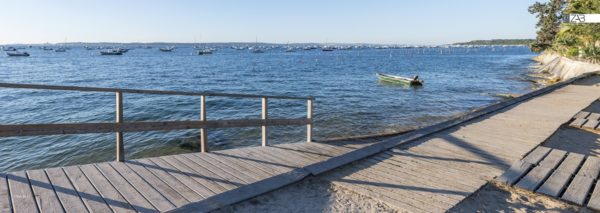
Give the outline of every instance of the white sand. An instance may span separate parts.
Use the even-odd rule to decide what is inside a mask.
[[[469,197],[450,210],[448,212],[533,212],[594,212],[587,209],[582,209],[559,200],[544,196],[513,188],[506,188],[492,184],[488,184],[474,194]]]
[[[327,181],[322,180],[316,177],[310,177],[300,182],[240,203],[217,210],[216,212],[312,212],[402,212],[379,201],[370,198],[336,186]]]

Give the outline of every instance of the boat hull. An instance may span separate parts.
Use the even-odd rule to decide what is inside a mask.
[[[378,73],[376,74],[380,81],[388,82],[390,83],[394,83],[405,84],[413,86],[421,86],[423,83],[423,81],[419,80],[409,79],[411,78],[406,78],[398,76],[389,75],[385,74]]]

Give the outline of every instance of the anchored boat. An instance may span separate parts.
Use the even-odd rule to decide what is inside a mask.
[[[31,55],[27,52],[11,51],[10,52],[6,52],[7,55],[10,56],[29,56]]]
[[[411,78],[404,77],[386,74],[380,73],[376,73],[376,74],[380,81],[383,81],[393,83],[398,83],[407,84],[413,86],[418,86],[423,85],[424,81],[420,79],[418,79],[418,76]]]

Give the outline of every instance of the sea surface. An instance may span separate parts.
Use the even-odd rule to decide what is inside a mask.
[[[0,56],[0,82],[79,86],[188,91],[205,91],[271,95],[314,96],[314,135],[315,139],[396,132],[439,122],[452,116],[502,100],[494,94],[505,93],[524,94],[536,86],[525,80],[536,54],[523,47],[438,48],[363,49],[341,50],[330,52],[300,49],[295,52],[285,52],[283,48],[270,49],[261,54],[219,46],[213,55],[195,55],[192,45],[180,46],[172,52],[160,52],[157,47],[147,49],[130,46],[131,50],[121,56],[101,56],[98,50],[87,50],[77,45],[63,53],[32,48],[21,50],[30,52],[31,57],[12,57]],[[115,93],[31,90],[0,88],[0,124],[74,123],[79,122],[115,122]],[[105,134],[93,134],[0,138],[0,172],[107,161],[115,158],[115,133]],[[131,121],[199,120],[199,97],[124,94],[124,120]],[[199,130],[132,133],[125,133],[125,152],[128,159],[198,151]],[[261,99],[248,99],[207,97],[207,115],[209,120],[223,119],[260,118]],[[209,142],[211,150],[260,145],[260,127],[255,128],[209,129]],[[306,116],[306,100],[269,100],[269,117],[274,118],[297,118]],[[306,126],[269,127],[269,143],[284,143],[305,141]],[[419,75],[425,82],[424,86],[416,88],[378,82],[375,72],[408,76]]]

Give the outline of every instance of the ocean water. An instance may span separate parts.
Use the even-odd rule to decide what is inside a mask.
[[[271,95],[314,96],[314,138],[325,138],[395,132],[439,122],[454,115],[499,101],[498,93],[527,93],[535,85],[525,80],[535,54],[524,47],[359,49],[324,52],[318,50],[287,52],[280,48],[268,50],[262,55],[220,46],[213,55],[195,56],[192,46],[180,46],[173,52],[160,52],[156,47],[151,49],[134,48],[121,56],[100,56],[98,50],[89,50],[79,47],[60,53],[33,48],[27,49],[31,57],[0,57],[0,82],[187,91],[206,91]],[[77,122],[114,122],[114,93],[30,90],[0,88],[0,124],[72,123]],[[0,172],[114,160],[115,134],[105,134],[91,134],[0,138]],[[124,94],[124,120],[132,121],[197,120],[199,116],[199,97]],[[199,130],[162,131],[125,134],[125,152],[128,159],[197,151]],[[247,118],[260,118],[261,104],[259,99],[247,99],[207,97],[207,115],[209,120]],[[260,127],[255,128],[209,129],[209,149],[213,150],[260,145]],[[294,118],[306,116],[306,101],[269,100],[269,117],[274,118]],[[306,126],[270,127],[269,132],[270,144],[305,141]],[[424,87],[414,88],[378,82],[375,72],[381,72],[408,76],[419,75],[425,82]]]

